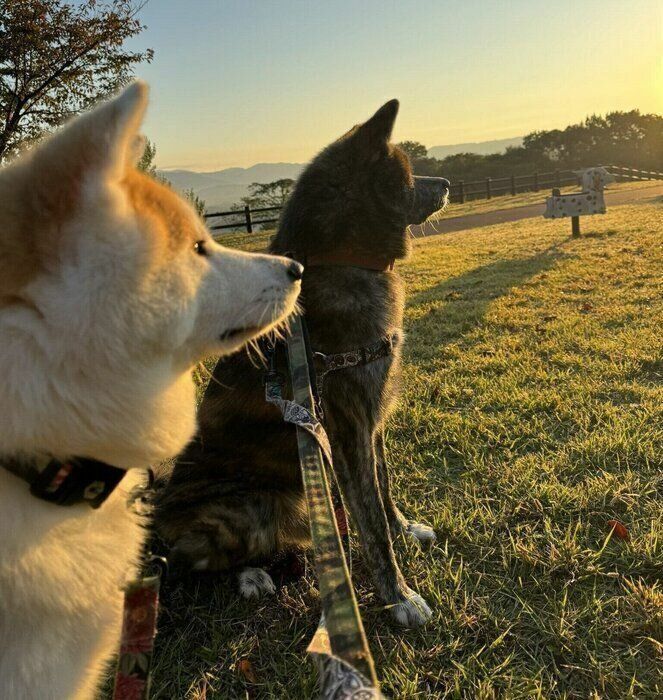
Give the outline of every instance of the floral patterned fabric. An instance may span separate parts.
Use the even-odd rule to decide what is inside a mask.
[[[160,580],[157,575],[133,581],[127,588],[125,592],[124,614],[120,649],[113,696],[113,700],[148,700],[150,689],[150,673],[157,619]]]

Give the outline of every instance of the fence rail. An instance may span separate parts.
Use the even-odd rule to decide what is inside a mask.
[[[263,214],[267,212],[280,212],[282,207],[278,206],[270,207],[252,208],[248,205],[241,209],[217,212],[207,212],[203,215],[206,220],[232,218],[236,219],[231,222],[225,222],[213,221],[207,225],[210,231],[229,229],[244,229],[249,233],[253,233],[253,227],[259,224],[274,223],[278,221],[278,216],[270,218],[253,219],[253,214]]]
[[[449,194],[451,203],[463,203],[479,199],[490,199],[494,196],[509,194],[513,196],[525,192],[537,192],[541,190],[578,184],[578,177],[573,170],[555,170],[546,172],[536,172],[526,175],[514,175],[470,181],[459,180],[451,185]],[[243,208],[226,211],[211,211],[204,214],[210,231],[225,230],[243,230],[251,234],[255,226],[277,222],[281,206],[253,208],[247,205]],[[663,172],[641,170],[614,165],[604,166],[616,177],[618,182],[645,180],[663,180]],[[273,212],[277,214],[272,217],[254,218],[255,215],[265,215]]]
[[[648,170],[641,170],[613,165],[611,166],[606,166],[613,174],[623,181],[642,180],[659,180],[663,179],[663,173],[661,172]]]

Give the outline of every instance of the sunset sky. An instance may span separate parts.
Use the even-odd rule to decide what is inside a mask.
[[[431,146],[518,136],[536,129],[562,127],[592,114],[623,108],[663,113],[663,2],[659,0],[558,0],[547,2],[536,0],[399,0],[151,0],[140,15],[148,28],[131,46],[155,49],[154,63],[138,67],[137,74],[150,82],[153,96],[144,132],[158,145],[158,167],[210,170],[275,161],[304,162],[329,141],[368,116],[386,100],[396,96],[402,102],[395,140],[412,139]]]

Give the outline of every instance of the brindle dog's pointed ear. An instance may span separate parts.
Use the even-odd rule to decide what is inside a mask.
[[[396,98],[386,103],[367,121],[359,126],[357,130],[357,134],[373,147],[380,147],[385,145],[390,139],[399,107],[399,102]]]

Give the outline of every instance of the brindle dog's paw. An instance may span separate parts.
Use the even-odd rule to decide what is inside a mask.
[[[406,531],[407,535],[415,539],[421,544],[430,544],[437,539],[436,534],[432,527],[420,523],[410,522],[407,526]]]
[[[258,599],[265,595],[274,595],[276,591],[275,585],[269,574],[261,568],[246,567],[239,572],[238,578],[240,594],[246,599]]]
[[[404,627],[412,628],[421,626],[427,622],[432,616],[432,612],[426,601],[420,595],[411,590],[407,592],[405,600],[390,607],[390,611],[396,623]]]

